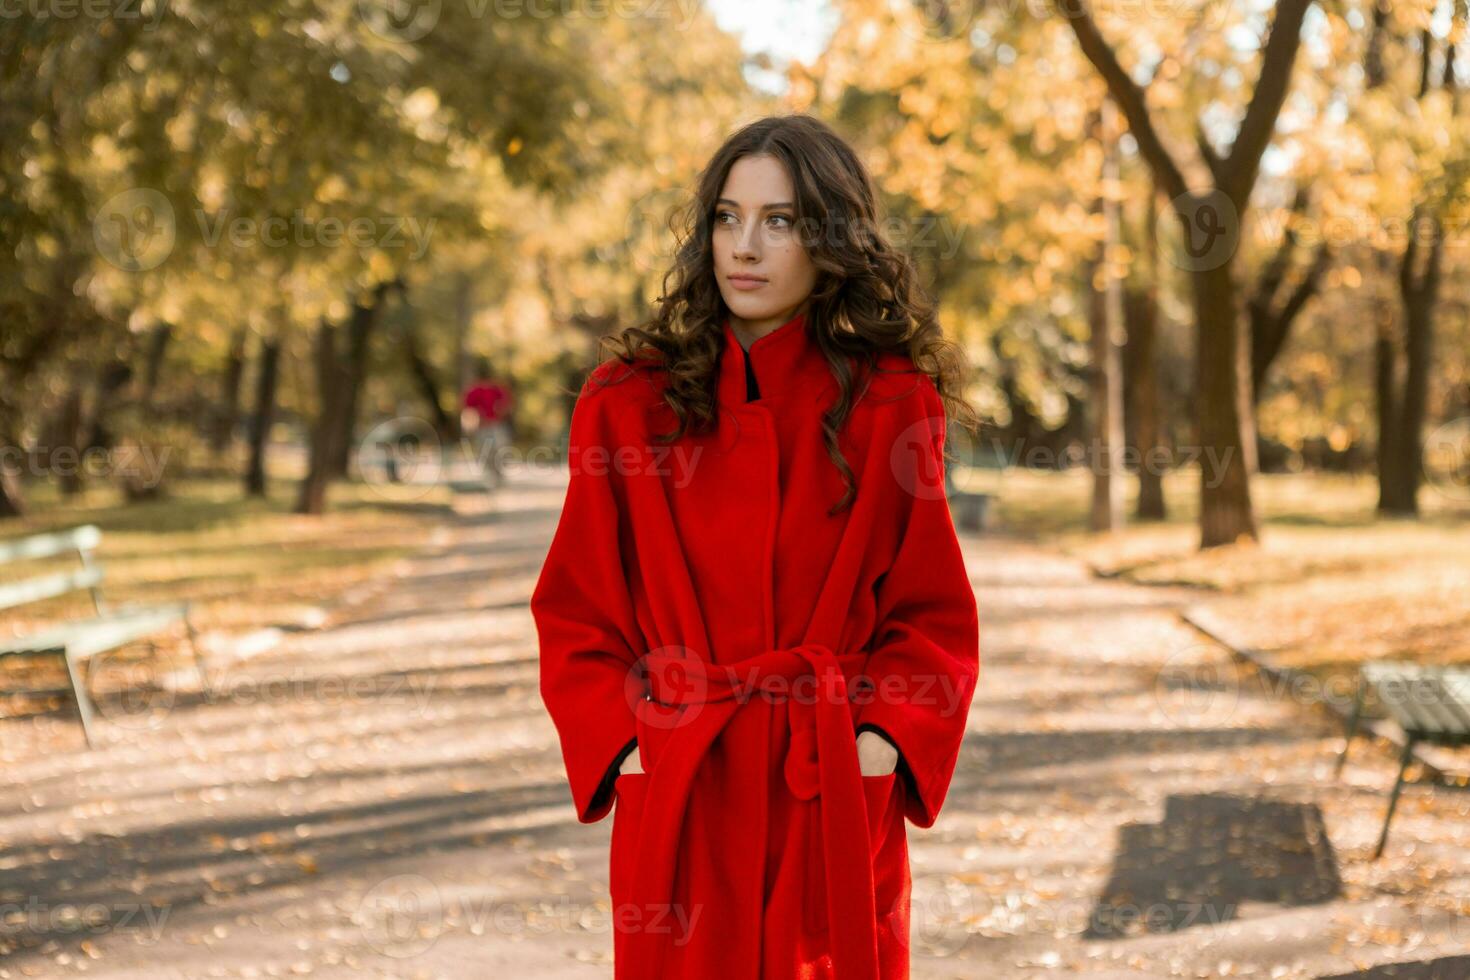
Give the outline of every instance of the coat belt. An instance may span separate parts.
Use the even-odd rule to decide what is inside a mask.
[[[716,664],[697,658],[654,652],[645,656],[649,699],[684,709],[673,725],[677,734],[666,742],[648,777],[630,892],[637,909],[672,909],[675,868],[687,798],[702,758],[737,710],[755,696],[781,695],[787,706],[792,735],[783,766],[786,785],[801,800],[820,796],[827,906],[835,975],[843,980],[879,980],[876,921],[868,819],[848,693],[848,681],[866,667],[867,651],[839,656],[822,644],[810,643],[774,650],[731,664]],[[661,953],[655,932],[635,928],[625,947],[637,971],[654,977]],[[815,678],[810,687],[799,682],[806,677]]]

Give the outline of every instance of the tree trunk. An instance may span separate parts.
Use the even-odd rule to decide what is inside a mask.
[[[456,290],[455,314],[456,318],[456,352],[455,363],[456,395],[460,398],[470,385],[472,369],[469,353],[469,344],[474,302],[474,281],[466,271],[460,275]],[[464,437],[460,427],[460,413],[456,411],[452,414],[454,433],[453,437],[456,443]]]
[[[59,488],[64,497],[76,497],[86,488],[82,473],[82,438],[83,393],[80,382],[73,384],[58,410],[54,428],[54,440],[51,444],[53,454],[57,448],[65,448],[64,463],[56,468]]]
[[[245,489],[247,496],[263,497],[267,495],[266,456],[271,427],[273,423],[279,363],[282,343],[279,337],[262,340],[256,384],[254,412],[250,433],[250,457],[247,465]]]
[[[99,372],[96,385],[90,426],[85,444],[85,449],[99,448],[105,450],[112,449],[116,436],[107,423],[112,411],[116,408],[119,395],[131,380],[133,373],[131,366],[120,359],[109,364]]]
[[[19,517],[25,514],[24,498],[17,475],[4,460],[0,460],[0,518]]]
[[[1442,275],[1444,236],[1443,218],[1434,203],[1420,202],[1411,215],[1408,243],[1399,264],[1399,289],[1403,312],[1405,359],[1402,395],[1396,400],[1395,434],[1386,447],[1380,445],[1380,461],[1390,461],[1386,473],[1380,473],[1380,512],[1410,516],[1418,514],[1417,496],[1423,477],[1423,429],[1426,421],[1434,342],[1434,321]],[[1451,100],[1452,111],[1458,113],[1461,105],[1459,86],[1455,72],[1456,46],[1450,43],[1444,51],[1441,85]],[[1421,71],[1419,99],[1424,100],[1432,91],[1431,66],[1434,47],[1434,35],[1426,28],[1421,35]],[[1453,5],[1450,38],[1458,37],[1466,19],[1467,5],[1461,0]]]
[[[338,353],[337,328],[323,317],[319,324],[315,345],[316,375],[318,390],[318,417],[312,433],[308,471],[300,486],[295,513],[319,515],[325,512],[327,488],[334,473],[334,464],[345,428],[350,370]]]
[[[140,407],[145,416],[151,412],[160,382],[167,350],[173,334],[172,324],[160,323],[151,331],[147,348],[142,390],[140,394]]]
[[[1168,514],[1162,485],[1167,462],[1160,413],[1160,391],[1157,363],[1157,305],[1153,285],[1128,292],[1127,301],[1127,344],[1124,348],[1126,413],[1130,421],[1131,440],[1138,457],[1138,494],[1135,516],[1137,520],[1163,521]]]
[[[1093,128],[1103,148],[1102,176],[1104,189],[1093,210],[1102,212],[1105,230],[1096,261],[1089,263],[1090,322],[1091,342],[1090,400],[1092,409],[1095,469],[1089,525],[1093,531],[1120,529],[1124,524],[1123,466],[1123,401],[1121,383],[1120,340],[1122,331],[1121,280],[1108,260],[1119,242],[1118,203],[1111,193],[1119,178],[1112,104],[1105,101]]]
[[[1387,513],[1408,516],[1418,515],[1417,496],[1423,477],[1423,429],[1426,421],[1434,336],[1434,312],[1437,304],[1442,263],[1442,230],[1438,216],[1431,213],[1423,224],[1430,240],[1422,271],[1418,269],[1420,221],[1416,220],[1401,265],[1400,285],[1404,317],[1405,352],[1402,397],[1397,401],[1396,422],[1398,430],[1392,444],[1395,455],[1388,482],[1389,494],[1381,501],[1380,509]],[[1424,217],[1424,213],[1416,211],[1416,219]]]
[[[1201,454],[1200,517],[1200,548],[1231,544],[1243,539],[1257,540],[1259,531],[1249,486],[1257,468],[1254,426],[1250,413],[1248,339],[1238,304],[1232,257],[1217,265],[1197,270],[1192,274],[1193,294],[1198,330],[1196,361],[1198,450]]]
[[[1401,457],[1397,444],[1399,434],[1397,393],[1399,370],[1398,349],[1393,329],[1392,313],[1380,302],[1375,300],[1375,310],[1377,314],[1377,332],[1375,344],[1375,392],[1378,421],[1377,460],[1379,496],[1377,510],[1383,513],[1393,513],[1399,505],[1398,494],[1401,482],[1397,476],[1397,462]]]
[[[1147,279],[1141,288],[1129,294],[1126,316],[1127,342],[1124,346],[1126,415],[1133,421],[1133,443],[1138,453],[1138,495],[1135,517],[1140,520],[1165,520],[1167,512],[1162,480],[1168,467],[1163,434],[1157,348],[1158,286],[1157,187],[1151,184],[1143,232]]]
[[[26,514],[23,491],[19,472],[11,466],[12,460],[24,460],[25,455],[22,443],[14,433],[15,426],[0,415],[0,518],[20,517]]]
[[[245,369],[246,342],[249,334],[248,327],[242,326],[233,334],[221,382],[221,398],[210,436],[210,448],[213,455],[220,456],[229,448],[239,414],[241,388]]]
[[[389,284],[385,283],[377,286],[368,302],[354,301],[348,329],[349,336],[342,395],[345,403],[337,415],[342,429],[333,438],[334,447],[330,465],[333,477],[347,479],[361,390],[366,380],[371,338],[381,321]]]
[[[413,380],[420,391],[430,411],[435,429],[444,445],[456,445],[455,434],[458,430],[457,417],[452,417],[445,409],[441,398],[440,385],[435,376],[433,367],[424,357],[418,343],[415,317],[409,316],[405,322],[403,337],[404,351]]]

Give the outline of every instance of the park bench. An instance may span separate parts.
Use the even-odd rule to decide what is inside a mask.
[[[989,527],[989,506],[993,495],[983,492],[978,492],[960,488],[957,484],[954,475],[954,467],[946,465],[944,478],[946,495],[957,529],[981,533]]]
[[[64,661],[87,745],[93,747],[93,709],[84,672],[94,656],[156,633],[182,620],[202,685],[207,691],[207,680],[189,615],[188,601],[145,606],[134,604],[110,607],[101,594],[103,571],[92,556],[102,536],[99,528],[91,524],[57,532],[35,535],[0,543],[0,566],[76,552],[81,567],[0,585],[0,609],[8,609],[85,589],[89,590],[96,615],[91,618],[62,622],[24,636],[0,638],[0,656],[58,656]]]
[[[1403,731],[1404,739],[1398,773],[1390,798],[1374,859],[1382,854],[1407,767],[1412,758],[1415,746],[1420,743],[1451,747],[1470,745],[1470,667],[1428,666],[1399,661],[1367,662],[1360,672],[1355,702],[1347,722],[1345,744],[1337,762],[1337,774],[1341,771],[1361,721],[1366,690],[1370,687],[1392,721]]]
[[[988,508],[991,498],[991,494],[957,490],[948,495],[957,528],[963,530],[977,532],[984,531],[988,526]]]

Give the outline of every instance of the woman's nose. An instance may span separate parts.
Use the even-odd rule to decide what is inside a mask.
[[[734,253],[737,258],[746,259],[759,258],[759,237],[757,228],[746,224],[737,234],[735,238]]]

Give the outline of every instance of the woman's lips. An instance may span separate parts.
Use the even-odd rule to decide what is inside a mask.
[[[732,287],[741,290],[752,290],[760,288],[767,284],[767,280],[762,279],[735,277],[728,277],[728,281]]]

